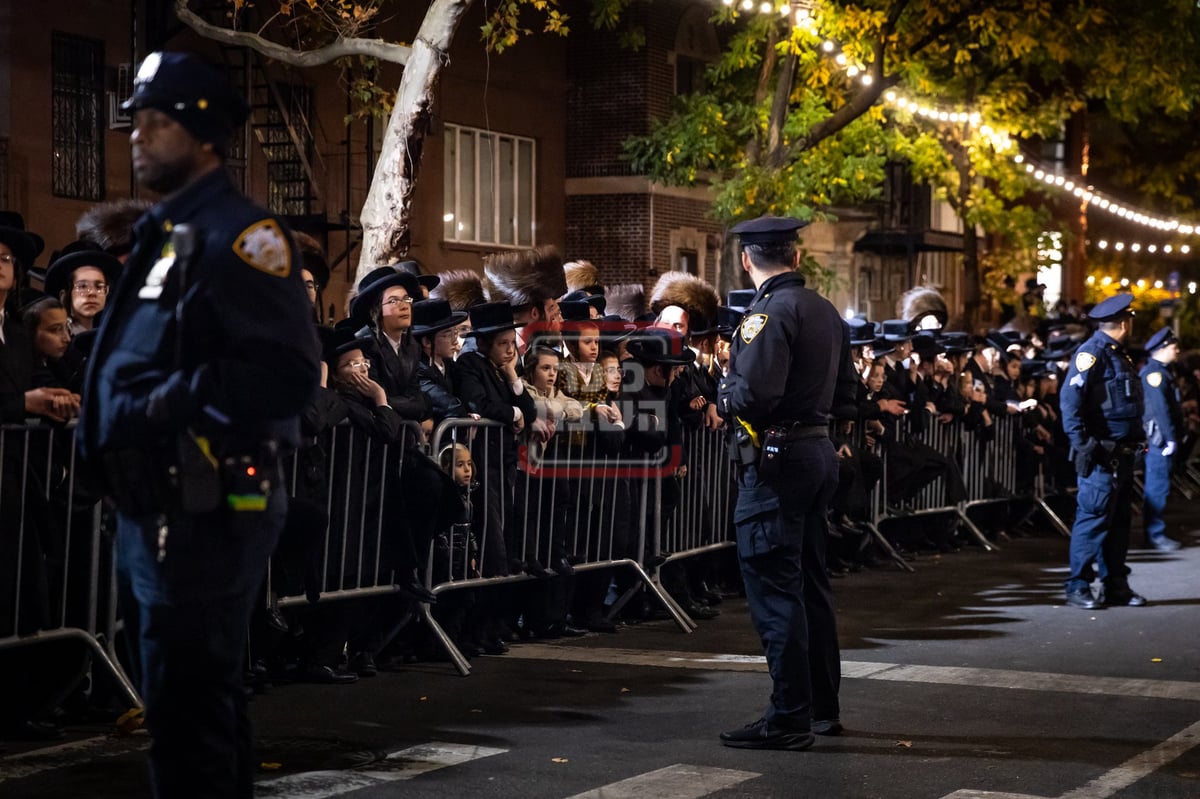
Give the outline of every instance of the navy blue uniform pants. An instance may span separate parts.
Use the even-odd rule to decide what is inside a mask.
[[[839,718],[840,656],[831,590],[824,563],[827,543],[826,510],[837,485],[837,456],[828,438],[794,440],[780,475],[771,482],[760,480],[756,466],[746,466],[740,475],[735,521],[739,558],[752,619],[761,640],[773,683],[771,699],[764,716],[771,725],[802,731],[810,730],[812,720]]]
[[[1096,466],[1087,475],[1078,477],[1077,509],[1069,548],[1070,576],[1065,584],[1067,592],[1087,589],[1094,578],[1093,563],[1099,576],[1107,585],[1126,587],[1129,570],[1125,565],[1129,543],[1134,460],[1134,455],[1120,455]]]
[[[1170,476],[1172,468],[1172,456],[1163,456],[1160,448],[1150,447],[1145,455],[1144,474],[1144,491],[1143,514],[1144,528],[1148,542],[1152,543],[1165,538],[1166,524],[1163,517],[1170,489]]]
[[[164,561],[158,563],[159,529],[158,518],[118,514],[119,557],[131,581],[139,633],[142,696],[146,706],[146,725],[151,734],[150,767],[154,797],[220,797],[224,799],[253,796],[253,743],[243,687],[248,624],[255,601],[260,600],[263,579],[286,514],[286,496],[278,490],[270,497],[266,511],[236,512],[225,510],[196,515],[178,515],[170,519]]]

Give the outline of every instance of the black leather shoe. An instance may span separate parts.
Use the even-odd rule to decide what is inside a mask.
[[[505,643],[498,638],[494,638],[480,642],[480,648],[484,654],[496,656],[507,654],[511,649]]]
[[[1066,592],[1066,603],[1068,606],[1082,609],[1096,609],[1102,606],[1096,599],[1089,588],[1075,590]]]
[[[1105,590],[1100,601],[1105,605],[1111,607],[1117,606],[1140,607],[1145,606],[1147,602],[1146,598],[1128,588],[1123,589],[1109,590]]]
[[[4,737],[13,740],[37,742],[60,740],[65,737],[65,731],[54,723],[41,721],[28,720],[23,722],[14,724],[3,731]]]
[[[599,616],[587,620],[585,626],[590,632],[604,633],[617,633],[617,627],[613,622],[609,621],[603,617]]]
[[[574,625],[567,622],[557,622],[551,626],[558,632],[560,637],[580,637],[586,635],[588,630]]]
[[[719,616],[720,612],[713,608],[693,602],[683,606],[684,611],[693,619],[698,620],[712,620]]]
[[[378,672],[378,667],[373,656],[368,652],[360,652],[351,661],[350,670],[362,678],[371,678],[377,676]]]
[[[291,676],[294,681],[321,684],[349,684],[357,682],[359,678],[357,674],[336,671],[331,667],[313,664],[298,666]]]
[[[542,579],[548,578],[554,576],[553,572],[549,571],[538,559],[532,559],[525,562],[525,572],[530,575]]]
[[[843,726],[838,718],[813,721],[811,730],[815,735],[830,736],[835,736],[840,735],[843,731]]]
[[[789,730],[785,728],[771,726],[764,718],[754,723],[738,729],[721,733],[720,738],[723,744],[730,747],[749,749],[768,749],[801,751],[812,747],[816,737],[810,732]]]

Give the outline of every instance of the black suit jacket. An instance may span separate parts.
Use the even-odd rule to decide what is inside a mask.
[[[32,342],[19,318],[11,311],[6,314],[3,329],[5,343],[0,344],[0,423],[23,423],[26,417],[24,393],[33,387],[33,370],[34,362]]]

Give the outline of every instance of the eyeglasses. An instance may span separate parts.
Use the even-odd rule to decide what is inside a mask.
[[[343,368],[347,368],[355,370],[362,369],[369,369],[371,365],[371,360],[363,358],[365,359],[350,361],[342,365]]]
[[[108,284],[96,281],[91,282],[87,281],[80,281],[73,284],[74,291],[81,294],[106,294],[108,289]]]
[[[400,303],[411,304],[414,302],[414,298],[407,296],[403,297],[393,297],[383,302],[382,305],[386,307],[399,305]]]
[[[0,254],[0,263],[11,265],[15,262],[15,257],[11,254]]]

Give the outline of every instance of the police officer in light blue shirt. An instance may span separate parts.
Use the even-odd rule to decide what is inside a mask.
[[[1124,347],[1133,326],[1132,294],[1120,293],[1096,305],[1088,317],[1099,324],[1095,333],[1075,352],[1060,393],[1063,426],[1071,444],[1072,456],[1078,477],[1077,510],[1070,543],[1070,575],[1065,585],[1067,605],[1092,610],[1106,605],[1141,606],[1147,601],[1129,587],[1126,561],[1129,539],[1134,464],[1144,442],[1142,384]],[[1093,595],[1090,585],[1094,577],[1093,563],[1104,586],[1099,596]]]
[[[1171,327],[1163,327],[1146,342],[1146,349],[1150,357],[1140,373],[1145,399],[1143,422],[1147,438],[1143,511],[1144,528],[1149,544],[1161,551],[1173,551],[1180,548],[1179,542],[1165,535],[1166,526],[1163,515],[1169,492],[1173,456],[1177,448],[1182,430],[1182,415],[1174,380],[1168,367],[1179,355],[1178,342]]]

